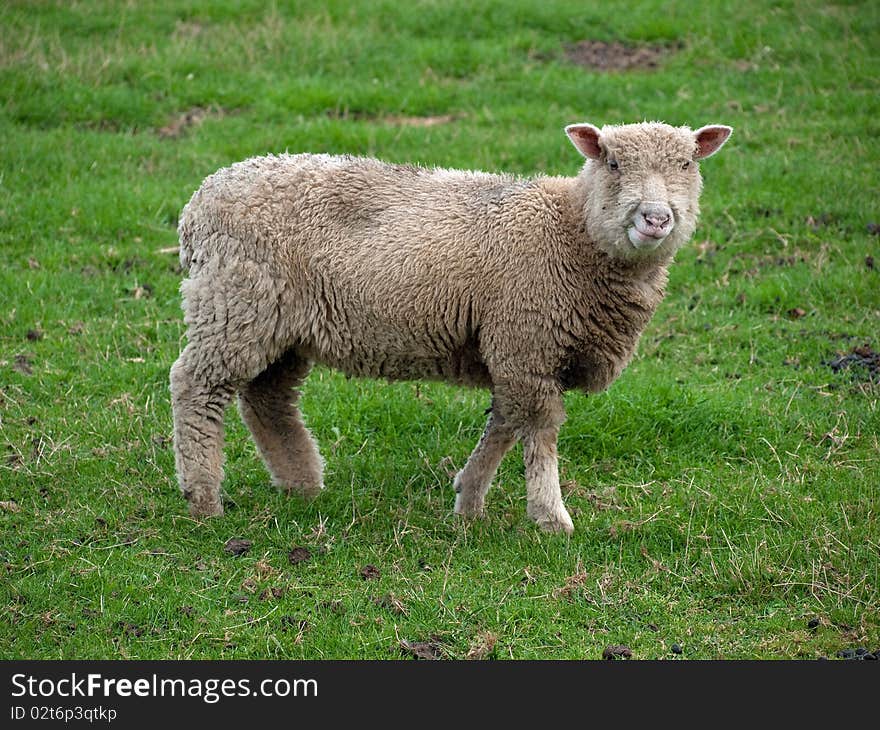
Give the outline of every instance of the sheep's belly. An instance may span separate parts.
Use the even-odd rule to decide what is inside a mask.
[[[488,370],[474,349],[466,348],[446,355],[420,356],[408,353],[386,353],[382,352],[354,351],[343,356],[324,353],[309,353],[312,359],[354,377],[380,378],[394,381],[423,379],[443,381],[456,384],[483,387],[492,386]]]

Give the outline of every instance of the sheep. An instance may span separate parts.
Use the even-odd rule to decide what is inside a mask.
[[[523,445],[528,516],[546,531],[571,533],[574,526],[560,494],[556,438],[565,419],[563,393],[572,388],[595,394],[609,387],[629,362],[640,336],[662,299],[673,254],[695,233],[702,182],[698,161],[716,153],[731,135],[731,127],[714,124],[697,129],[647,122],[620,126],[568,125],[564,132],[586,161],[576,177],[531,177],[390,164],[371,158],[317,154],[268,155],[239,162],[209,175],[184,208],[179,221],[180,263],[188,274],[181,286],[188,342],[170,371],[176,471],[193,517],[221,515],[223,414],[233,395],[276,486],[309,499],[323,490],[323,461],[298,409],[298,390],[316,361],[356,377],[437,380],[490,389],[492,398],[484,433],[454,482],[456,514],[483,516],[486,495],[502,458],[518,439]]]

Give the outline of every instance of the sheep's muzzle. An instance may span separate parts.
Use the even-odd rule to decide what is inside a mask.
[[[635,248],[649,250],[657,248],[673,229],[675,222],[673,213],[669,206],[661,202],[649,201],[640,203],[632,218],[632,223],[627,232],[629,239]]]

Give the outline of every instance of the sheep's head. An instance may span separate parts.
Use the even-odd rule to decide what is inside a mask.
[[[601,130],[590,124],[569,125],[565,131],[575,146],[588,160],[581,174],[587,192],[584,209],[587,230],[602,249],[618,258],[668,257],[689,240],[696,227],[702,183],[698,161],[717,152],[733,131],[728,126],[712,125],[696,130],[657,123],[642,123],[622,126],[605,126]]]

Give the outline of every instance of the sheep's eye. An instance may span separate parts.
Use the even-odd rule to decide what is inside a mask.
[[[690,165],[690,161],[686,161],[682,164],[681,169],[684,170],[688,169]]]
[[[619,169],[619,165],[617,161],[613,160],[609,160],[608,162],[608,166],[611,171],[615,171]]]

